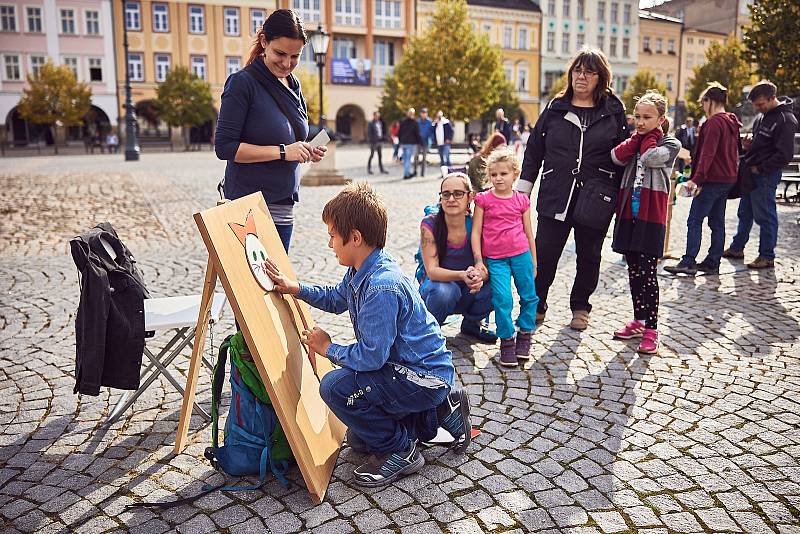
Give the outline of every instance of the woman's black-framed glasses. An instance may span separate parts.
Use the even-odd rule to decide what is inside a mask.
[[[450,198],[454,198],[457,200],[464,198],[464,196],[468,194],[468,191],[460,190],[456,190],[452,191],[441,191],[439,194],[440,198],[444,200],[449,200]]]

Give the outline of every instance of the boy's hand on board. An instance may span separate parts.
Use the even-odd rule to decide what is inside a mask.
[[[310,330],[303,330],[302,335],[302,341],[314,352],[321,355],[326,355],[328,349],[331,344],[331,340],[330,335],[319,327],[315,326]]]
[[[266,272],[275,285],[274,289],[280,293],[287,294],[296,295],[299,293],[300,287],[299,283],[290,279],[283,274],[271,258],[266,260]]]

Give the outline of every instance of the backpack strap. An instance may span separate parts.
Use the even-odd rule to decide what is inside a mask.
[[[219,407],[221,400],[221,394],[226,375],[227,357],[233,335],[228,335],[220,346],[218,354],[218,358],[213,371],[212,390],[212,447],[217,448],[219,443],[218,434]]]

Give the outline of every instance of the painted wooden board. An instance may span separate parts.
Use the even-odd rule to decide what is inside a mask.
[[[324,403],[319,394],[319,379],[334,367],[324,356],[316,357],[316,376],[300,338],[304,318],[311,328],[314,324],[306,304],[275,292],[267,292],[263,286],[271,287],[258,272],[265,257],[271,258],[287,276],[296,279],[296,275],[282,245],[262,195],[256,193],[193,215],[229,301],[287,437],[309,491],[316,502],[322,502],[332,474],[346,429]]]

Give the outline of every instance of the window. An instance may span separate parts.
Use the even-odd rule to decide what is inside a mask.
[[[570,4],[570,0],[563,0],[562,5],[562,14],[564,18],[569,18],[570,16],[571,8]]]
[[[141,19],[140,2],[125,2],[125,19],[127,30],[141,31]]]
[[[513,70],[512,65],[510,61],[504,61],[503,64],[503,69],[505,77],[509,82],[513,82]]]
[[[630,56],[630,39],[628,38],[623,38],[622,41],[622,57],[625,58],[629,58]]]
[[[518,31],[518,48],[525,51],[528,47],[528,34],[526,28],[520,28]]]
[[[31,33],[42,33],[42,9],[39,7],[26,7],[27,31]]]
[[[548,93],[563,75],[563,72],[551,71],[546,71],[545,74],[545,78],[544,93]]]
[[[663,52],[663,38],[656,38],[656,45],[655,52],[659,54]]]
[[[397,29],[401,28],[402,19],[401,12],[401,2],[398,0],[375,0],[375,26],[379,28],[392,28]]]
[[[570,33],[566,32],[562,33],[562,40],[561,49],[562,53],[567,54],[571,53],[570,52]]]
[[[585,0],[577,0],[576,13],[577,19],[579,20],[583,20],[585,15]]]
[[[643,51],[647,52],[650,51],[650,37],[648,36],[643,36],[642,39],[642,47]]]
[[[676,51],[675,50],[675,40],[673,39],[669,39],[668,42],[667,49],[668,53],[674,55]]]
[[[662,79],[662,74],[660,73],[656,73],[655,76],[657,82],[660,83]]]
[[[605,42],[604,35],[601,34],[597,36],[597,48],[601,50],[602,51],[604,51]]]
[[[483,23],[481,26],[481,30],[482,32],[487,34],[491,41],[492,25],[488,23]]]
[[[548,4],[547,13],[548,16],[556,16],[556,4],[555,0],[548,0]]]
[[[250,13],[251,21],[251,35],[255,36],[263,25],[265,20],[265,11],[258,9],[251,9]]]
[[[74,75],[76,80],[79,80],[78,69],[78,57],[62,57],[62,64],[70,68]]]
[[[698,54],[697,59],[697,64],[698,66],[702,66],[705,64],[706,60],[706,58],[704,54]]]
[[[292,0],[292,9],[297,12],[304,22],[321,22],[320,0]]]
[[[688,53],[686,56],[686,68],[688,69],[692,69],[694,65],[694,54]]]
[[[605,19],[605,9],[606,5],[605,1],[599,1],[598,4],[597,12],[597,16],[599,21],[604,21]]]
[[[225,35],[237,36],[240,35],[240,12],[238,7],[226,7],[224,10],[224,31]]]
[[[61,21],[61,34],[76,34],[75,17],[75,13],[73,9],[60,9]]]
[[[520,93],[527,94],[528,92],[528,66],[527,62],[520,62],[517,66],[517,89]]]
[[[394,42],[388,41],[383,41],[375,40],[373,48],[373,80],[377,86],[382,86],[387,75],[391,74],[395,65],[394,46]]]
[[[241,66],[241,61],[240,57],[236,56],[230,56],[226,58],[226,72],[228,76],[240,70]]]
[[[584,47],[585,43],[585,34],[583,33],[578,33],[576,36],[576,46],[577,50],[581,50]]]
[[[632,24],[631,23],[631,18],[632,8],[630,4],[624,4],[623,9],[623,24],[628,25]]]
[[[131,81],[144,81],[144,75],[143,58],[141,53],[128,53],[128,68],[129,76]]]
[[[200,34],[205,33],[204,12],[204,7],[202,6],[193,5],[189,7],[189,33]]]
[[[350,25],[357,26],[362,25],[362,15],[361,0],[335,0],[335,20],[336,24]]]
[[[613,36],[611,36],[609,40],[609,55],[613,57],[617,57],[617,37]]]
[[[85,11],[86,33],[88,35],[99,35],[100,33],[99,12],[92,10],[91,11]]]
[[[102,82],[103,80],[102,58],[88,58],[89,74],[89,80],[92,82]]]
[[[687,44],[692,45],[694,44],[694,38],[690,37],[688,38],[687,39]]]
[[[168,4],[153,4],[152,10],[153,12],[153,32],[169,32],[169,23]]]
[[[666,73],[666,88],[669,92],[673,90],[673,75],[668,73],[667,75]]]
[[[303,47],[300,56],[299,61],[299,65],[308,72],[316,72],[317,68],[315,59],[312,47],[309,43]]]
[[[31,73],[34,77],[38,77],[40,73],[41,69],[46,63],[46,56],[30,56],[29,61],[30,69]]]
[[[617,2],[611,2],[610,7],[610,22],[614,24],[618,23],[618,6],[619,6]]]
[[[193,74],[199,78],[205,80],[206,78],[206,56],[191,56],[191,69]]]
[[[5,68],[4,70],[5,76],[4,80],[13,81],[21,81],[20,57],[17,55],[7,54],[3,56]]]
[[[701,38],[699,39],[698,40],[698,44],[701,46],[705,46],[705,39]]]
[[[2,5],[0,8],[0,31],[7,32],[17,32],[16,17],[16,6],[12,5]],[[19,60],[18,56],[5,56],[8,57],[17,57],[17,61]],[[17,70],[19,70],[19,66],[17,62]]]
[[[555,48],[554,42],[555,40],[555,32],[549,31],[547,34],[547,51],[550,52],[554,52]]]
[[[509,27],[504,27],[503,34],[503,47],[508,49],[512,48],[513,38],[513,28]]]
[[[168,54],[155,54],[155,76],[156,82],[164,82],[171,67],[171,56]]]
[[[333,41],[333,57],[339,59],[348,59],[356,57],[356,50],[355,41],[351,39],[335,37]]]

